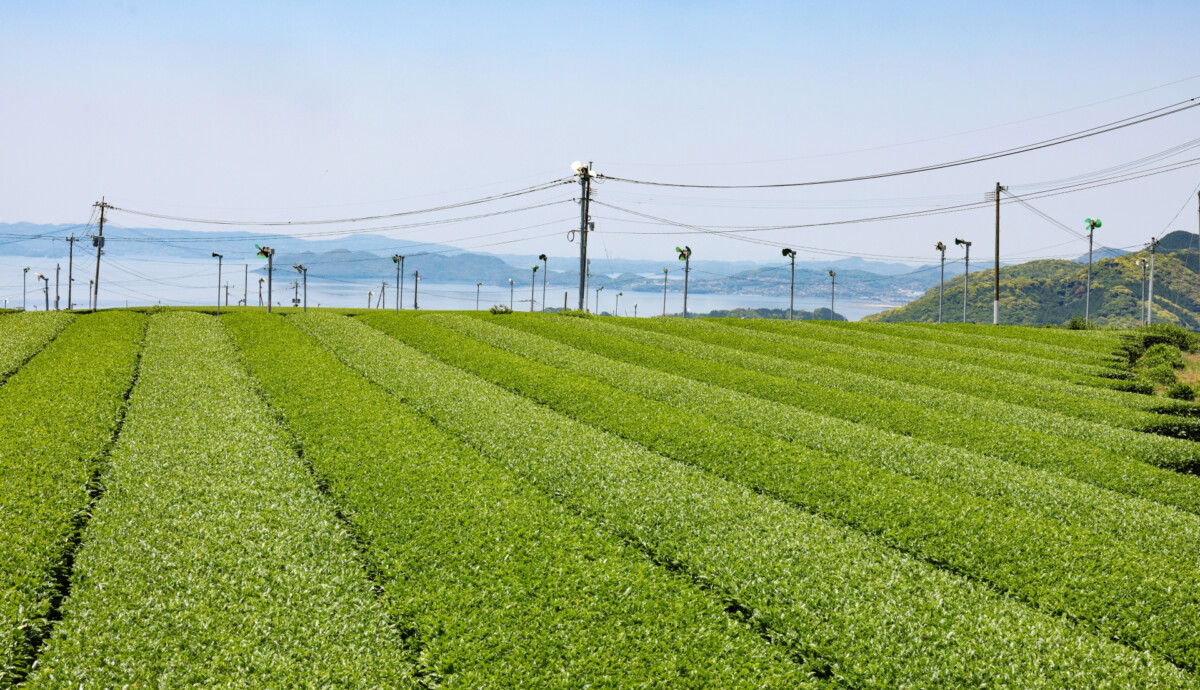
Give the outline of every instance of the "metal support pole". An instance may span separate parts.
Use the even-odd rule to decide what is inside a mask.
[[[1000,278],[1000,194],[1007,189],[997,181],[995,189],[995,232],[994,289],[993,312],[993,325],[999,325]]]
[[[217,315],[220,316],[221,298],[221,282],[223,255],[222,255],[213,251],[212,256],[218,258],[218,288],[217,311]]]
[[[476,310],[479,311],[480,307],[480,293],[482,282],[477,282]]]
[[[532,267],[531,278],[531,289],[530,312],[534,312],[535,302],[535,293],[534,293],[536,285],[536,273],[539,267],[535,265]]]
[[[55,279],[56,285],[55,310],[56,311],[60,311],[60,272],[61,268],[60,264],[56,264],[56,274]]]
[[[105,211],[109,207],[102,196],[102,201],[94,204],[100,208],[100,215],[97,236],[93,238],[93,242],[96,247],[96,262],[94,282],[92,286],[93,300],[93,309],[98,309],[98,301],[99,275],[102,251],[104,244],[103,233],[103,229],[105,221]]]
[[[1152,238],[1150,245],[1151,254],[1150,259],[1146,317],[1146,326],[1152,325],[1153,288],[1154,286],[1154,262],[1156,250],[1159,243],[1158,238]]]
[[[788,320],[790,321],[794,320],[794,287],[795,265],[795,251],[789,248],[784,248],[782,251],[783,256],[791,258],[791,274],[790,295],[788,315]]]
[[[540,254],[539,258],[543,263],[543,298],[542,302],[544,311],[548,306],[546,302],[546,289],[548,277],[548,258],[546,254]]]
[[[414,297],[414,311],[419,309],[418,302],[419,275],[419,271],[414,271],[414,291],[413,289]]]
[[[954,243],[965,247],[964,293],[963,302],[963,324],[967,322],[968,299],[969,291],[969,253],[972,242],[956,238]]]
[[[73,287],[73,249],[74,243],[79,240],[72,235],[68,240],[69,246],[68,288],[68,310],[73,309],[72,289]]]
[[[829,320],[834,321],[835,307],[836,274],[836,272],[829,269],[829,274],[831,278],[831,307]]]
[[[1102,223],[1099,219],[1089,218],[1085,220],[1088,227],[1088,235],[1089,247],[1087,277],[1085,303],[1085,322],[1090,324],[1090,302],[1091,280],[1093,257],[1093,237],[1095,228],[1101,227]]]
[[[580,223],[580,274],[579,297],[579,307],[581,311],[585,310],[587,283],[586,276],[587,268],[587,235],[590,223],[589,214],[590,190],[590,182],[592,174],[589,166],[583,166],[576,163],[574,167],[578,175],[581,188],[580,206],[581,210]]]
[[[667,314],[667,298],[668,276],[668,269],[664,267],[663,270],[664,277],[663,300],[663,310],[662,315],[665,317]]]
[[[940,261],[941,265],[940,271],[939,290],[939,299],[938,324],[943,324],[943,305],[944,283],[944,273],[945,255],[946,245],[940,241],[935,245],[935,249],[939,251],[941,257]]]

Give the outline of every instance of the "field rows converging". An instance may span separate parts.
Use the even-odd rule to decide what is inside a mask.
[[[345,362],[404,399],[443,428],[608,529],[639,544],[659,562],[670,563],[726,594],[817,670],[855,686],[1000,684],[1109,687],[1195,684],[1195,679],[1152,652],[1135,650],[998,594],[990,588],[891,549],[837,522],[810,513],[547,408],[342,317],[312,314],[295,320]],[[393,337],[425,345],[436,327],[411,318],[374,315],[363,318]],[[462,344],[458,365],[477,357],[472,348]],[[655,419],[629,419],[627,424],[657,428]],[[594,383],[572,383],[578,395],[585,396]],[[713,440],[697,433],[697,448]]]
[[[722,600],[657,567],[635,548],[603,532],[485,458],[354,371],[286,321],[263,314],[240,314],[223,317],[256,381],[298,439],[306,458],[330,487],[375,565],[388,610],[419,646],[419,678],[461,687],[534,686],[576,687],[587,684],[644,685],[669,677],[674,685],[700,687],[796,687],[812,682],[781,648],[760,638],[749,624],[731,619]]]
[[[122,421],[126,395],[133,381],[146,318],[139,314],[110,312],[77,318],[61,335],[0,387],[0,672],[0,687],[25,677],[57,613],[57,605],[65,591],[71,560],[90,504],[102,487],[99,483],[107,450]],[[38,338],[43,341],[72,319],[54,319],[55,327],[42,330]],[[3,319],[25,326],[24,314]]]
[[[1190,669],[1196,666],[1200,653],[1187,634],[1200,614],[1200,600],[1187,593],[1199,589],[1193,562],[1182,565],[1126,547],[1119,540],[1109,539],[973,495],[942,489],[901,475],[847,453],[835,455],[790,444],[707,416],[708,401],[696,395],[677,407],[623,391],[589,377],[568,372],[570,356],[550,358],[551,345],[503,337],[498,328],[464,317],[447,316],[409,319],[388,324],[389,331],[430,354],[602,430],[634,441],[663,455],[702,468],[735,483],[761,491],[812,512],[834,518],[904,552],[984,582],[1052,614],[1071,616],[1103,635],[1152,650]],[[499,341],[546,365],[464,338],[463,334],[479,341]],[[458,326],[455,333],[420,321]],[[363,317],[376,323],[381,317]]]
[[[33,687],[230,686],[317,687],[345,683],[373,687],[402,687],[411,681],[411,664],[402,650],[402,635],[387,620],[351,538],[238,363],[235,351],[215,317],[176,311],[151,317],[138,378],[124,426],[105,478],[106,491],[89,522],[76,559],[71,590],[59,621],[26,685]]]
[[[901,324],[801,323],[509,313],[232,308],[218,317],[203,310],[159,309],[0,315],[0,687],[581,687],[882,688],[905,687],[1200,688],[1200,444],[1190,438],[1197,405],[1156,396],[1129,360],[1168,333]]]

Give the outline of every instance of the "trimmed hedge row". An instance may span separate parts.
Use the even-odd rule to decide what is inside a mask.
[[[1200,579],[1191,565],[1139,551],[1123,542],[980,497],[938,487],[894,473],[888,467],[846,454],[833,455],[771,438],[705,415],[705,407],[722,405],[721,399],[696,399],[685,408],[667,406],[569,371],[568,356],[543,365],[486,343],[507,344],[541,360],[554,344],[459,315],[421,319],[454,326],[456,331],[414,324],[397,335],[410,345],[587,424],[634,441],[668,457],[701,467],[729,480],[782,499],[803,509],[838,520],[905,552],[982,581],[1055,615],[1068,615],[1104,636],[1154,651],[1191,670],[1200,665]]]
[[[778,332],[778,324],[737,328],[734,323],[758,323],[727,320],[722,324],[715,321],[696,322],[703,328],[726,331],[738,331],[739,349],[851,371],[904,383],[911,383],[979,398],[996,400],[1038,409],[1110,426],[1200,441],[1200,420],[1162,416],[1145,410],[1161,404],[1147,396],[1058,381],[1027,372],[1030,368],[998,370],[963,361],[955,361],[952,365],[896,351],[881,352],[857,345],[840,343],[823,336],[823,331],[812,329],[800,332],[784,323],[785,333]]]
[[[1193,685],[1196,679],[1153,657],[1080,632],[1061,620],[1028,609],[981,586],[878,546],[870,539],[684,464],[670,461],[629,442],[597,431],[429,358],[354,321],[312,313],[300,322],[346,362],[406,399],[438,423],[523,476],[669,563],[724,591],[755,620],[817,669],[855,686],[978,685],[1125,687],[1153,685]],[[359,317],[397,335],[428,329],[413,318],[374,314]]]
[[[123,416],[126,393],[132,384],[144,328],[144,316],[129,314],[102,313],[77,319],[39,354],[0,387],[0,687],[24,676],[51,621],[52,602],[61,594],[61,581],[93,495],[106,451]],[[21,321],[26,314],[5,316],[4,320]],[[54,320],[55,325],[71,323],[72,318]],[[38,321],[42,327],[53,322],[48,319]]]
[[[694,687],[793,687],[808,683],[800,668],[744,625],[731,624],[723,603],[656,567],[642,555],[509,475],[349,368],[285,319],[259,312],[222,317],[253,376],[297,438],[307,460],[328,485],[360,537],[377,571],[387,608],[419,644],[420,678],[461,687],[575,687],[618,684],[632,686],[663,684]]]
[[[312,687],[349,684],[367,687],[408,686],[411,666],[401,647],[401,635],[389,625],[348,533],[236,361],[235,351],[215,318],[181,310],[155,315],[150,320],[140,372],[120,439],[112,452],[106,492],[88,525],[63,615],[28,683],[29,687],[239,686]]]
[[[7,315],[0,321],[0,382],[4,381],[26,361],[40,351],[64,328],[74,320],[75,316],[66,312],[52,312],[20,312]]]
[[[911,372],[911,380],[896,380],[904,376],[889,369],[879,371],[887,376],[847,369],[849,357],[824,358],[837,365],[813,363],[781,336],[758,338],[744,330],[701,321],[637,319],[624,324],[635,329],[678,336],[693,343],[718,347],[717,355],[746,367],[822,386],[863,393],[887,400],[890,405],[900,400],[939,413],[943,424],[969,424],[972,432],[982,425],[1008,436],[1030,429],[1055,437],[1105,449],[1119,457],[1132,458],[1162,468],[1185,472],[1200,472],[1200,445],[1183,439],[1143,433],[993,398],[984,398],[925,385],[929,372]],[[1146,415],[1167,422],[1194,424],[1198,421],[1161,415]]]
[[[564,320],[560,322],[593,333],[611,335],[650,349],[636,363],[803,409],[1055,473],[1107,489],[1200,514],[1200,478],[1152,466],[1116,452],[1031,428],[1040,412],[1017,407],[1023,416],[1011,424],[997,423],[996,416],[1009,411],[1001,404],[989,416],[987,404],[975,409],[943,401],[939,396],[919,397],[907,386],[876,381],[851,373],[821,376],[821,369],[802,370],[785,361],[671,335],[600,320]]]
[[[513,318],[484,320],[521,332],[525,337],[493,331],[468,330],[455,319],[433,318],[439,323],[487,343],[568,372],[585,375],[622,390],[821,451],[874,464],[911,477],[992,500],[1135,545],[1190,568],[1200,561],[1200,517],[1144,499],[1133,498],[1079,481],[996,458],[928,442],[739,392],[737,383],[755,377],[752,373],[637,344],[581,325],[580,319],[550,318],[520,314]],[[704,369],[708,383],[682,374]],[[722,375],[729,375],[731,386],[721,386]]]
[[[942,325],[927,323],[886,324],[901,329],[919,329],[938,334],[938,338],[951,339],[958,342],[974,342],[986,347],[1015,347],[1038,350],[1047,354],[1056,353],[1062,358],[1075,361],[1082,356],[1090,356],[1104,362],[1113,360],[1122,361],[1116,352],[1121,343],[1120,332],[1107,330],[1072,330],[1060,328],[1039,328],[1024,326],[948,323]]]

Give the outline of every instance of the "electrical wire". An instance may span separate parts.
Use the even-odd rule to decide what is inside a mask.
[[[801,187],[844,183],[889,178],[957,167],[1022,154],[1072,142],[1156,120],[1200,106],[1200,97],[1194,97],[1177,103],[1097,126],[1029,144],[961,159],[894,171],[820,180],[781,183],[726,185],[680,183],[642,180],[605,175],[601,175],[604,179],[634,184],[667,187],[703,189],[763,189]]]

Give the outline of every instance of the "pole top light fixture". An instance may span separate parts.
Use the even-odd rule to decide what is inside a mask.
[[[789,248],[784,248],[782,251],[782,255],[785,257],[795,258],[796,252]]]
[[[935,250],[943,252],[946,250],[946,246],[943,242],[939,241],[935,246]]]
[[[955,238],[955,245],[963,245],[968,247],[971,246],[972,242],[968,241],[959,238]]]

